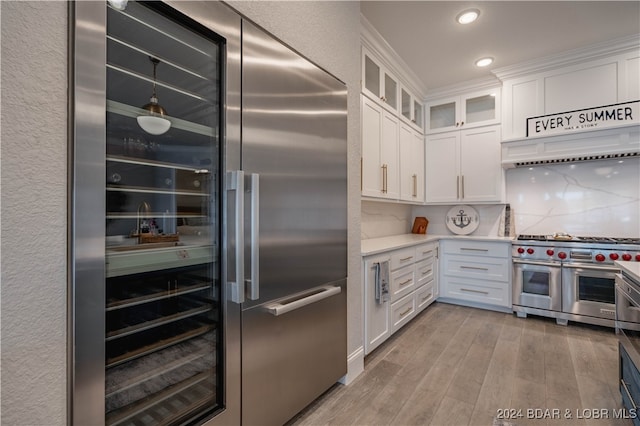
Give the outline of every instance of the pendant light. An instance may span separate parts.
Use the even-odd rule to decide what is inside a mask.
[[[156,93],[156,68],[160,61],[156,58],[151,57],[149,58],[153,65],[153,91],[149,103],[141,107],[148,112],[146,115],[141,115],[136,118],[139,125],[145,132],[154,135],[160,135],[166,133],[171,126],[171,122],[165,118],[167,114],[165,109],[158,104],[158,99]]]

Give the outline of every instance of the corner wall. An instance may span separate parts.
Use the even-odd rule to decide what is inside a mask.
[[[2,394],[0,423],[10,425],[63,425],[67,423],[67,137],[67,2],[23,2],[1,1],[0,5],[1,23],[1,185],[1,323],[1,366]]]

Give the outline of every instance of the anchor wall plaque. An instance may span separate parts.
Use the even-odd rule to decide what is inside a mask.
[[[464,205],[459,205],[451,208],[447,213],[445,219],[446,225],[449,230],[455,234],[460,235],[467,235],[472,233],[479,227],[479,215],[476,209],[470,206]]]

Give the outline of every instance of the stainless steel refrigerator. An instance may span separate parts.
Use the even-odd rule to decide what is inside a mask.
[[[283,424],[346,373],[346,88],[343,84],[220,2],[129,2],[124,9],[104,2],[77,2],[69,5],[72,34],[70,154],[69,359],[70,421],[74,424]]]

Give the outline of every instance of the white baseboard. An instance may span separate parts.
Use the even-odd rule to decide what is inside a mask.
[[[364,370],[364,347],[361,347],[348,356],[347,363],[347,374],[340,379],[339,382],[345,385],[352,383]]]

